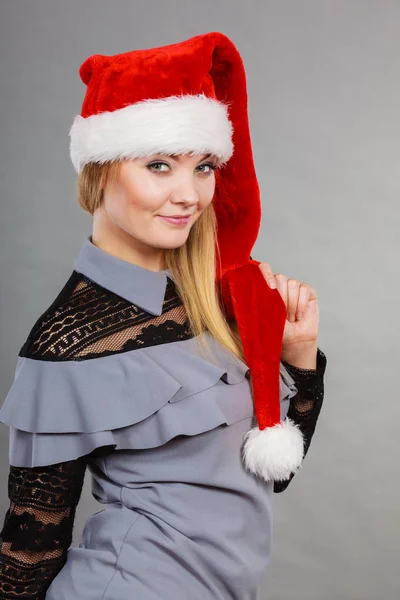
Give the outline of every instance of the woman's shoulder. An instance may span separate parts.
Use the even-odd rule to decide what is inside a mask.
[[[41,361],[62,362],[91,360],[178,339],[182,340],[192,337],[182,311],[175,321],[170,315],[156,316],[74,270],[56,297],[37,319],[29,331],[17,357]]]
[[[74,269],[61,289],[47,307],[43,310],[27,333],[25,340],[17,356],[36,360],[60,360],[67,359],[69,346],[68,341],[79,321],[83,323],[85,315],[85,300],[87,285],[83,276]]]

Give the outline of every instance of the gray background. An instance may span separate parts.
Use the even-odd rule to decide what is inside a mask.
[[[2,0],[0,17],[1,105],[1,220],[0,251],[1,365],[0,390],[3,400],[13,380],[17,354],[35,320],[47,308],[70,275],[73,260],[85,236],[91,234],[91,217],[79,208],[75,194],[75,174],[68,153],[68,131],[74,115],[80,112],[85,88],[78,75],[79,66],[90,53],[112,54],[177,42],[216,29],[230,36],[242,54],[247,71],[250,121],[257,172],[262,193],[263,215],[260,235],[251,256],[270,263],[274,271],[313,284],[319,294],[320,318],[319,344],[328,357],[323,411],[305,464],[284,493],[274,497],[275,518],[273,556],[265,577],[260,600],[396,600],[400,595],[398,563],[400,546],[398,458],[399,454],[399,289],[400,11],[400,1],[248,1],[162,1]],[[92,497],[88,472],[75,523],[73,546],[78,545],[85,518],[100,507]],[[0,506],[3,516],[7,508],[8,428],[1,423]]]

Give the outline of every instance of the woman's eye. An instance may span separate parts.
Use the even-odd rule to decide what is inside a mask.
[[[158,172],[164,172],[159,169],[155,168],[156,166],[163,165],[167,167],[169,166],[165,163],[161,162],[155,162],[148,165],[148,168],[153,169]]]
[[[157,167],[164,166],[168,168],[169,168],[168,164],[158,161],[147,165],[148,168],[155,171],[156,172],[166,172],[159,168]],[[202,173],[207,174],[212,173],[210,172],[216,171],[217,167],[215,164],[211,163],[207,163],[200,165],[196,168],[199,169],[206,167],[209,167],[209,170],[201,170]]]
[[[197,168],[204,167],[208,167],[211,169],[208,171],[202,171],[202,172],[207,174],[217,170],[217,166],[212,163],[204,163],[206,164],[199,165],[199,167]]]

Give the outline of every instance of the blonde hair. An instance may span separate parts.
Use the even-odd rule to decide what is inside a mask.
[[[245,363],[242,345],[236,323],[227,321],[224,314],[222,301],[215,281],[216,262],[219,258],[216,253],[217,223],[213,202],[211,202],[192,227],[185,244],[175,249],[164,249],[165,265],[173,275],[177,291],[185,307],[193,336],[200,342],[200,350],[202,354],[206,347],[201,333],[207,331],[228,350]],[[103,196],[103,188],[108,181],[116,181],[121,163],[119,160],[102,163],[87,163],[78,175],[77,186],[77,193],[80,206],[92,215],[101,203]]]

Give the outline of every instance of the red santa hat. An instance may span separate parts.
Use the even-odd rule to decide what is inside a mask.
[[[246,75],[242,59],[233,42],[221,32],[210,32],[170,45],[107,56],[97,54],[89,57],[81,65],[79,73],[87,88],[80,115],[75,116],[70,132],[70,156],[77,173],[86,163],[147,156],[155,153],[194,154],[213,153],[224,167],[217,172],[214,202],[218,225],[218,243],[221,262],[217,267],[216,277],[228,319],[236,319],[242,343],[245,359],[250,371],[253,389],[254,405],[258,425],[245,433],[241,459],[247,469],[267,481],[286,479],[302,465],[304,446],[302,432],[290,419],[280,420],[280,367],[283,333],[286,317],[286,308],[278,290],[269,288],[259,267],[260,262],[249,257],[258,235],[261,219],[260,193],[254,166],[248,119]]]

